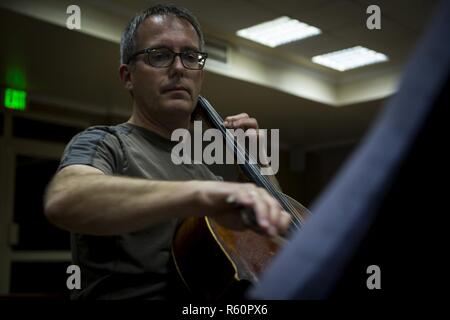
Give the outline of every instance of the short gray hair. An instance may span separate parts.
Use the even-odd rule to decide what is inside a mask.
[[[121,61],[122,65],[127,63],[137,49],[136,36],[139,25],[148,18],[152,16],[164,16],[170,15],[187,20],[194,28],[199,38],[199,43],[200,51],[203,51],[204,47],[204,37],[197,19],[188,9],[173,5],[156,5],[145,10],[139,13],[129,22],[122,35],[120,46]]]

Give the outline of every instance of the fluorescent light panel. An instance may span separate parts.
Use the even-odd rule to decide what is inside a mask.
[[[295,19],[284,16],[279,18],[237,31],[237,35],[244,38],[254,41],[273,48],[277,46],[302,39],[322,33],[321,30],[313,26],[301,22]]]
[[[321,55],[315,56],[312,59],[313,62],[340,71],[344,71],[368,65],[383,62],[388,60],[388,57],[384,54],[366,48],[361,46],[354,47],[337,51]]]

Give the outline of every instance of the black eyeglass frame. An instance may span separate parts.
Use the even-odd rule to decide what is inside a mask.
[[[204,68],[208,55],[206,52],[202,52],[193,50],[184,51],[180,52],[175,52],[168,48],[146,48],[136,52],[128,59],[127,64],[128,64],[139,55],[142,54],[147,54],[147,61],[150,66],[157,68],[167,68],[171,66],[174,62],[177,56],[179,56],[182,63],[185,68],[191,70],[201,70]],[[150,63],[149,54],[152,51],[157,50],[161,50],[159,49],[164,49],[169,51],[173,53],[173,57],[171,62],[166,66],[155,66]],[[188,53],[195,53],[200,55],[198,56],[202,56],[200,60],[203,60],[203,64],[199,64],[200,68],[192,68],[185,65],[182,55]]]

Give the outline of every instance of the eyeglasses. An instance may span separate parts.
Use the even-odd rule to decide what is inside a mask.
[[[159,68],[163,68],[168,67],[172,65],[175,59],[175,57],[179,56],[183,65],[186,69],[197,70],[203,69],[205,63],[208,56],[207,53],[190,50],[185,51],[177,53],[167,48],[146,48],[135,53],[131,56],[127,63],[128,64],[138,55],[143,54],[147,54],[147,60],[148,64],[154,67]]]

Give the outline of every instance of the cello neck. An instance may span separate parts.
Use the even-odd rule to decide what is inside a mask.
[[[248,150],[237,141],[236,141],[235,137],[223,124],[223,119],[209,102],[203,97],[199,95],[197,107],[201,109],[203,115],[204,115],[214,128],[220,130],[225,140],[227,147],[234,152],[234,155],[240,168],[247,178],[260,187],[264,188],[276,198],[279,198],[278,188],[260,172],[260,168],[256,163],[258,162],[249,154]]]

